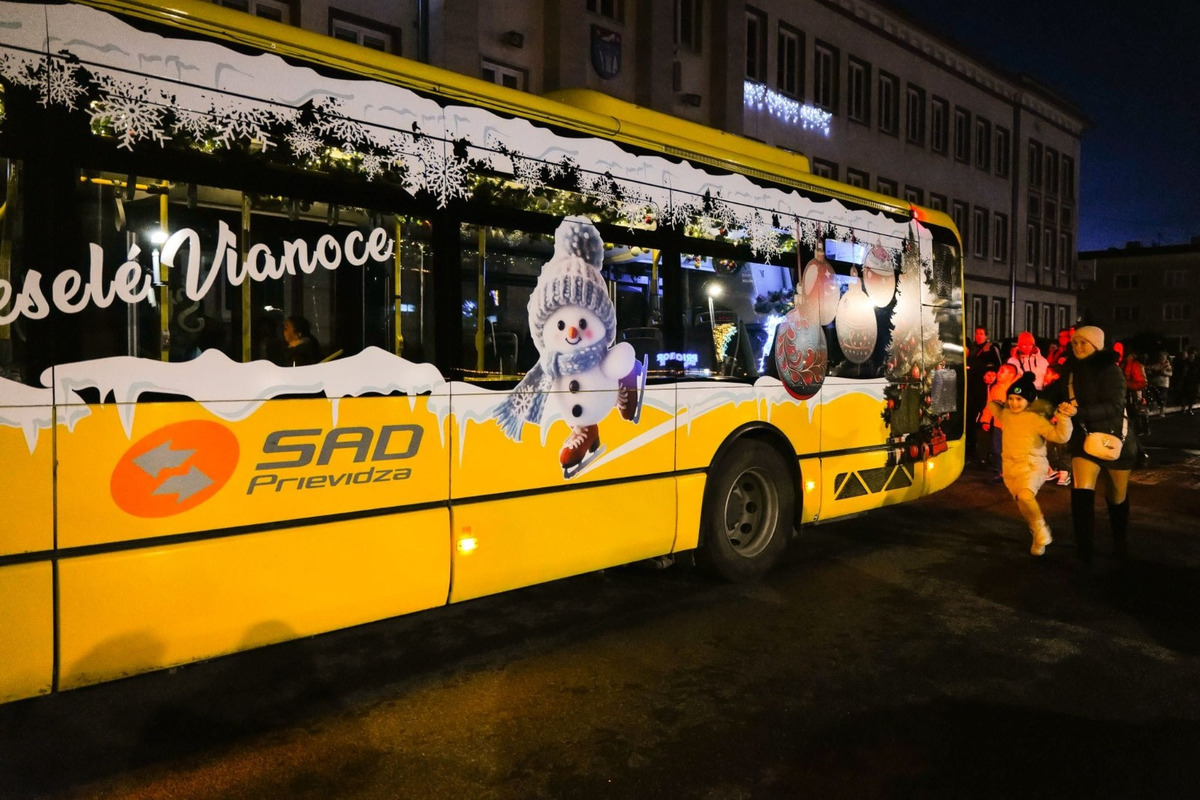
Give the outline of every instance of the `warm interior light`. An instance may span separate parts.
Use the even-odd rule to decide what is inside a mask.
[[[476,550],[478,545],[477,539],[472,536],[468,537],[460,538],[457,543],[457,548],[460,553],[464,554],[468,554]]]

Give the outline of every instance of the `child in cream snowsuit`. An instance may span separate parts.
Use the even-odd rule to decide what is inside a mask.
[[[1037,493],[1047,478],[1048,464],[1046,445],[1047,440],[1064,444],[1070,439],[1075,408],[1068,403],[1059,404],[1054,419],[1048,420],[1040,414],[1029,410],[1029,406],[1037,395],[1033,372],[1027,372],[1009,386],[1004,406],[992,400],[988,405],[1003,430],[1002,465],[1004,483],[1017,502],[1020,513],[1029,526],[1033,538],[1031,554],[1041,556],[1052,539],[1050,529],[1036,500]]]

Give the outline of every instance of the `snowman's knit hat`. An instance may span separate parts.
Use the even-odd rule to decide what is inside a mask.
[[[539,351],[544,349],[543,328],[551,313],[565,305],[578,305],[595,313],[604,324],[609,346],[616,340],[616,313],[601,272],[603,257],[603,242],[593,223],[584,216],[566,217],[555,233],[555,254],[543,267],[528,303],[530,333]]]

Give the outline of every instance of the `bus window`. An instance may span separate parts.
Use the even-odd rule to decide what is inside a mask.
[[[468,380],[489,380],[518,378],[537,362],[539,356],[529,331],[528,302],[542,267],[553,255],[553,235],[464,224],[461,229],[463,343],[461,368]]]
[[[88,264],[97,245],[106,275],[114,275],[123,261],[141,270],[142,280],[153,284],[151,302],[105,306],[89,302],[67,316],[78,358],[130,355],[172,361],[187,361],[210,349],[222,350],[233,361],[266,360],[291,367],[352,355],[371,345],[399,353],[407,339],[416,354],[432,344],[432,315],[426,313],[432,285],[424,279],[430,237],[428,224],[377,211],[298,197],[252,194],[226,188],[89,171],[81,176],[77,196],[82,230],[78,233],[76,263]],[[290,329],[306,329],[313,345],[299,358],[285,337],[285,321]]]
[[[697,255],[684,255],[681,261],[684,277],[686,325],[685,369],[688,374],[753,379],[767,371],[767,358],[773,333],[792,303],[795,281],[792,270],[784,266],[731,260]]]
[[[0,201],[0,287],[9,287],[9,291],[0,298],[0,377],[32,385],[38,378],[27,365],[22,336],[23,326],[14,320],[10,325],[8,317],[13,315],[14,305],[12,298],[24,283],[25,275],[21,218],[23,205],[22,198],[21,162],[0,157],[0,176],[4,183],[4,194]]]

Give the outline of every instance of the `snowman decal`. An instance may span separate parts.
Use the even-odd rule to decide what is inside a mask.
[[[615,407],[624,419],[636,424],[640,417],[646,377],[646,364],[637,361],[633,346],[626,342],[616,343],[616,314],[602,274],[603,243],[593,223],[583,216],[566,217],[556,231],[554,255],[542,269],[528,304],[528,318],[531,335],[541,357],[500,407],[496,419],[508,437],[519,442],[524,422],[542,423],[547,396],[571,429],[558,456],[565,478],[572,478],[603,452],[598,425]]]

